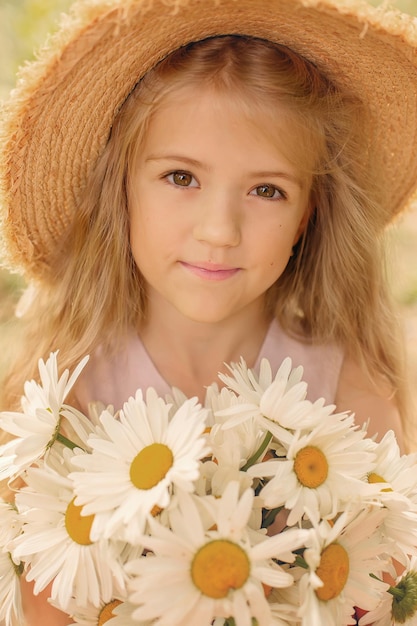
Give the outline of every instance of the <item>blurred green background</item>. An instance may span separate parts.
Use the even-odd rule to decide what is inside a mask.
[[[40,46],[49,32],[56,27],[61,13],[65,12],[70,4],[70,0],[0,0],[0,99],[5,98],[14,84],[17,69],[24,60],[32,58],[34,50]],[[391,259],[390,270],[395,297],[399,303],[404,322],[413,375],[417,387],[417,207],[398,220],[393,226],[391,233]],[[15,306],[24,287],[24,283],[20,278],[0,268],[0,333],[9,332]],[[392,5],[404,11],[417,16],[417,0],[395,0],[390,3],[388,0],[369,0],[372,5]]]

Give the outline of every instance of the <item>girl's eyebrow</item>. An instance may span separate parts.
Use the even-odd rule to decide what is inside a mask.
[[[293,183],[302,188],[303,184],[300,178],[290,172],[273,170],[258,170],[249,172],[249,176],[256,178],[282,178],[287,180],[292,183]],[[146,158],[146,162],[169,160],[178,161],[188,165],[209,171],[211,168],[200,161],[187,156],[179,155],[164,154],[162,155],[151,155]]]
[[[207,165],[193,158],[181,155],[161,154],[163,155],[152,155],[152,154],[146,158],[145,162],[165,160],[170,160],[179,161],[192,166],[201,168],[207,170],[211,169]]]
[[[282,178],[290,182],[295,184],[301,188],[303,185],[301,178],[290,172],[286,171],[279,171],[273,170],[269,171],[265,170],[256,171],[250,172],[250,176],[258,178]]]

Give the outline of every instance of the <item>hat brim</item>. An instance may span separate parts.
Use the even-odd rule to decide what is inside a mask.
[[[160,60],[176,49],[190,42],[217,35],[236,34],[258,37],[288,46],[312,62],[335,84],[360,96],[368,116],[363,144],[369,173],[380,181],[380,202],[392,217],[406,206],[417,187],[417,75],[416,62],[417,26],[413,19],[393,11],[376,10],[361,0],[261,0],[145,0],[85,0],[74,7],[72,17],[51,41],[38,60],[23,70],[19,83],[4,111],[0,168],[4,231],[10,260],[32,275],[41,274],[41,267],[49,262],[49,251],[60,245],[94,166],[107,141],[115,115],[140,78]]]

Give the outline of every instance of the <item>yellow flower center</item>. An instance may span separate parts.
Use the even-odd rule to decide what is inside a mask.
[[[205,595],[211,598],[218,599],[226,597],[230,590],[241,588],[248,579],[250,571],[250,563],[247,554],[239,545],[227,540],[214,540],[204,545],[196,554],[191,565],[191,576],[194,583],[199,590]]]
[[[98,619],[97,626],[101,626],[114,617],[113,609],[120,605],[121,601],[117,600],[113,600],[105,605],[100,612]]]
[[[65,516],[65,526],[68,534],[73,541],[81,545],[90,545],[93,543],[90,539],[91,528],[94,520],[94,515],[89,515],[85,516],[81,514],[83,507],[75,504],[73,498],[69,504],[68,504]]]
[[[158,443],[154,443],[141,450],[133,460],[130,467],[130,479],[136,488],[146,490],[151,489],[159,483],[166,475],[173,464],[173,455],[171,449],[164,444]]]
[[[349,560],[348,553],[340,544],[334,543],[326,547],[321,554],[320,564],[316,570],[316,573],[323,582],[323,586],[315,590],[317,596],[320,600],[325,601],[331,600],[339,595],[343,589],[347,581],[349,573]]]
[[[297,452],[294,462],[294,470],[300,483],[304,486],[313,489],[318,487],[325,482],[328,475],[328,463],[326,458],[321,450],[314,446],[306,446]]]
[[[386,483],[387,481],[382,477],[376,473],[372,472],[368,474],[368,483],[374,484],[377,483]],[[389,492],[393,490],[390,488],[384,488],[386,489],[381,489],[382,492]]]

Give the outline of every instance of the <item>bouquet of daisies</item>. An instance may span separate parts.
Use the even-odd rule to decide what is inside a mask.
[[[360,612],[360,624],[417,624],[417,456],[401,455],[392,431],[376,444],[348,413],[335,413],[335,407],[307,400],[301,367],[294,369],[287,358],[274,376],[266,359],[257,375],[242,362],[229,367],[229,374],[219,376],[224,387],[210,386],[204,406],[173,389],[170,397],[162,398],[151,388],[128,399],[120,412],[94,404],[88,418],[65,401],[87,360],[83,360],[71,375],[66,370],[59,378],[56,352],[45,362],[39,361],[41,385],[31,380],[25,385],[20,412],[1,412],[0,427],[14,437],[0,448],[0,476],[15,492],[15,503],[0,502],[0,620],[7,626],[23,624],[19,578],[34,582],[35,595],[48,587],[51,603],[69,615],[68,622],[95,626],[283,626],[337,626],[355,624]]]

